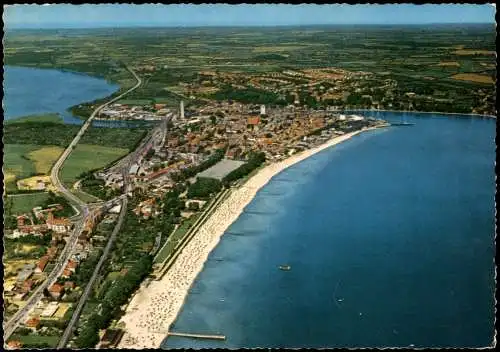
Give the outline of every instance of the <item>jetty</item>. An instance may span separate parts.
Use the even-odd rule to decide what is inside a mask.
[[[192,338],[205,339],[220,340],[224,340],[227,338],[223,335],[217,335],[197,334],[190,333],[174,332],[168,332],[167,335],[170,336],[174,336]]]

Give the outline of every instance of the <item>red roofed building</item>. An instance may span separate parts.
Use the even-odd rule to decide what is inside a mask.
[[[67,278],[71,277],[72,273],[72,271],[68,269],[65,269],[62,274],[61,277],[63,278]]]
[[[48,226],[45,224],[41,224],[43,225],[28,225],[18,226],[18,230],[23,233],[27,234],[34,233],[44,233],[48,231]]]
[[[33,280],[29,279],[23,282],[23,286],[22,290],[25,292],[30,292],[34,283]]]
[[[247,120],[247,124],[250,125],[255,126],[259,124],[260,122],[260,117],[256,116],[252,117],[249,117]]]
[[[10,340],[7,344],[7,348],[10,349],[19,349],[23,346],[21,342],[17,340]]]
[[[78,263],[74,261],[70,260],[66,266],[66,269],[71,270],[69,271],[75,272],[76,269],[78,265]]]
[[[25,220],[26,216],[24,215],[19,215],[21,216],[17,216],[17,225],[18,229],[19,227],[23,227],[25,224]]]
[[[43,256],[39,261],[36,268],[35,267],[35,272],[38,273],[39,273],[43,272],[49,260],[49,256],[45,255],[47,256]]]
[[[160,170],[156,172],[152,173],[147,176],[147,179],[150,180],[154,179],[164,174],[166,174],[171,171],[170,168],[167,168]]]
[[[65,218],[54,218],[52,212],[49,212],[47,217],[46,224],[48,228],[56,232],[60,233],[64,233],[70,230],[71,226],[71,222],[69,219]]]
[[[55,283],[48,290],[51,296],[55,299],[56,299],[60,298],[64,290],[64,288],[62,285]]]
[[[25,322],[25,326],[34,330],[38,329],[40,325],[40,319],[38,318],[31,318]]]
[[[55,257],[57,253],[57,247],[55,246],[53,246],[51,247],[47,250],[47,257],[48,255],[49,259],[51,259],[55,258]]]

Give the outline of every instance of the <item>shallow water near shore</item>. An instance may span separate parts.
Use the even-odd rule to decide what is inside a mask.
[[[110,83],[103,79],[93,77],[83,74],[52,69],[44,69],[10,66],[4,66],[4,87],[5,95],[3,99],[4,118],[7,120],[30,115],[38,115],[50,113],[58,113],[62,116],[65,123],[74,124],[82,124],[83,120],[73,116],[67,109],[72,106],[108,96],[120,89],[118,85]]]
[[[287,169],[273,178],[258,194],[226,232],[195,281],[180,313],[170,330],[189,333],[226,335],[226,341],[204,340],[170,337],[162,343],[162,348],[315,347],[372,347],[376,346],[455,347],[489,346],[493,341],[494,311],[494,186],[495,121],[466,117],[434,117],[407,114],[406,120],[417,124],[412,127],[395,127],[360,134],[341,144],[323,151]],[[400,121],[400,113],[365,113],[395,121]],[[291,271],[278,270],[281,264],[291,265]]]

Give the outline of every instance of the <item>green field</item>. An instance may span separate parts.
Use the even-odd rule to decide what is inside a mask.
[[[59,335],[53,336],[45,336],[37,334],[22,335],[18,334],[13,334],[9,340],[15,340],[19,341],[23,344],[23,348],[28,348],[32,347],[35,348],[43,344],[47,344],[48,346],[52,348],[56,347],[59,341],[60,337]]]
[[[12,119],[4,121],[4,124],[9,125],[9,124],[13,124],[31,122],[44,122],[63,123],[63,119],[57,114],[46,114],[42,115],[30,115],[22,117]]]
[[[64,183],[71,185],[77,180],[80,175],[84,172],[101,168],[122,157],[128,153],[128,149],[120,148],[105,147],[97,145],[82,144],[78,144],[64,164],[61,173],[61,178]]]
[[[191,227],[196,221],[199,217],[201,213],[197,213],[192,216],[188,219],[183,222],[170,236],[165,244],[160,250],[154,260],[154,263],[161,263],[166,260],[166,258],[170,255],[177,244],[185,235]]]
[[[151,105],[151,100],[145,99],[122,99],[117,102],[117,103],[121,104],[136,105]]]
[[[79,190],[72,190],[72,193],[76,195],[78,198],[87,203],[96,202],[100,201],[100,199],[89,194],[81,191]]]
[[[134,83],[124,65],[135,69],[143,79],[141,87],[128,95],[125,101],[142,104],[150,100],[175,105],[180,98],[173,90],[188,96],[191,88],[197,88],[201,71],[238,72],[237,84],[246,86],[252,77],[283,71],[333,67],[351,71],[364,71],[372,75],[364,81],[356,79],[360,86],[347,84],[339,88],[346,93],[360,93],[344,102],[326,102],[321,104],[338,105],[346,108],[370,105],[361,96],[369,95],[385,109],[396,110],[404,108],[407,92],[418,95],[412,100],[414,110],[425,111],[495,113],[495,87],[493,83],[496,77],[495,52],[495,26],[491,24],[452,24],[448,25],[404,26],[369,25],[365,26],[331,26],[327,25],[290,27],[232,28],[208,27],[201,30],[194,28],[146,28],[94,29],[78,30],[78,35],[71,35],[75,30],[7,31],[4,41],[5,64],[21,66],[63,68],[100,76],[121,84],[123,89]],[[235,82],[232,78],[226,82],[218,77],[208,84],[212,88],[222,88]],[[386,78],[391,80],[390,89],[378,89]],[[82,116],[88,116],[93,104],[85,104]],[[450,79],[455,74],[464,74],[469,80]],[[455,62],[460,65],[437,66],[442,62]],[[196,99],[188,99],[186,106],[195,105]],[[195,98],[203,98],[202,94],[193,89]],[[318,103],[309,98],[308,106],[313,107]],[[281,98],[271,96],[274,104]]]
[[[48,199],[48,193],[32,193],[28,194],[23,194],[8,196],[7,198],[10,203],[11,201],[11,212],[15,214],[20,213],[29,212],[32,208],[41,204]]]
[[[28,154],[40,148],[38,145],[22,144],[5,144],[4,147],[3,166],[4,180],[7,192],[16,189],[15,180],[33,176],[36,172],[34,163],[29,159]]]
[[[17,190],[16,181],[25,178],[33,176],[37,174],[46,174],[49,172],[51,167],[62,151],[62,147],[37,145],[31,144],[5,144],[4,149],[4,166],[3,164],[4,179],[7,193]]]

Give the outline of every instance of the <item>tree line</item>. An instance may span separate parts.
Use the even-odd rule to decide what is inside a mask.
[[[191,184],[188,189],[187,197],[191,199],[207,199],[214,194],[218,193],[222,189],[222,185],[221,181],[217,180],[218,179],[210,178],[198,177],[195,183]]]
[[[232,171],[224,177],[222,181],[223,185],[228,186],[232,182],[237,180],[249,174],[254,170],[261,166],[265,162],[266,158],[264,152],[251,152],[247,162],[236,169]]]
[[[152,257],[144,253],[132,267],[128,270],[126,274],[116,279],[106,293],[97,310],[89,318],[84,326],[77,333],[77,337],[75,341],[78,348],[93,348],[99,341],[99,330],[107,328],[113,319],[117,319],[123,312],[120,306],[124,305],[143,280],[149,273],[152,267]]]
[[[215,151],[207,160],[203,162],[198,165],[192,166],[184,169],[179,172],[172,174],[172,179],[176,182],[183,181],[189,178],[193,177],[197,174],[211,167],[216,164],[224,158],[225,152],[225,148],[222,148]]]

